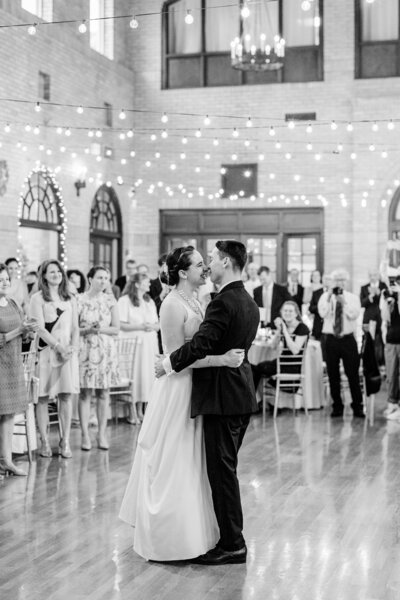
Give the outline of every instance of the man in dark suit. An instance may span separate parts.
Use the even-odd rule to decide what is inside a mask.
[[[253,293],[256,304],[261,308],[265,308],[265,312],[264,325],[270,327],[275,328],[274,321],[280,314],[280,310],[284,302],[291,299],[291,297],[287,289],[283,286],[274,283],[272,274],[268,266],[261,266],[258,272],[262,285],[254,289]]]
[[[119,287],[121,293],[123,292],[127,282],[137,271],[136,261],[133,259],[128,259],[125,266],[126,268],[126,275],[123,275],[117,278],[116,282],[115,280],[115,285]]]
[[[300,284],[299,279],[299,273],[298,269],[294,268],[290,270],[288,277],[287,290],[290,295],[290,299],[294,301],[298,305],[300,312],[302,312],[302,308],[304,292],[304,287]]]
[[[162,282],[161,278],[163,270],[166,260],[167,254],[163,253],[158,260],[158,265],[159,269],[158,276],[154,279],[150,279],[150,284],[149,295],[153,300],[156,306],[157,312],[158,317],[159,315],[162,301],[168,293],[169,291],[167,284]],[[159,350],[162,355],[162,351],[163,353],[161,334],[160,329],[157,333],[158,339]]]
[[[214,508],[220,531],[220,539],[216,547],[193,561],[199,564],[212,565],[245,563],[247,550],[242,533],[243,519],[237,471],[238,453],[252,413],[258,411],[251,368],[246,356],[256,335],[259,322],[259,312],[255,303],[245,289],[241,277],[241,273],[246,263],[247,255],[245,246],[240,242],[233,240],[218,241],[212,253],[209,267],[211,282],[220,285],[220,291],[208,305],[204,320],[193,339],[171,354],[163,363],[167,372],[179,372],[197,360],[208,355],[220,355],[233,348],[245,349],[245,359],[239,368],[208,368],[193,370],[193,382],[191,402],[191,416],[204,415],[203,421],[207,468],[212,493]]]

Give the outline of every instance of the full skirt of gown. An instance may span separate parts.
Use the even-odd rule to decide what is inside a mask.
[[[191,370],[187,369],[180,373],[162,377],[155,381],[139,436],[132,469],[120,511],[120,518],[134,527],[134,550],[147,560],[166,561],[190,559],[204,553],[215,546],[219,538],[219,531],[213,507],[210,487],[207,474],[201,417],[190,418],[190,402],[192,381]]]

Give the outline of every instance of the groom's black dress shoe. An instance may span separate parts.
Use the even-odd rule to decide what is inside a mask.
[[[247,552],[246,545],[242,549],[234,551],[226,551],[218,547],[215,548],[209,551],[205,554],[191,560],[191,563],[203,565],[213,565],[236,564],[241,564],[246,562]]]

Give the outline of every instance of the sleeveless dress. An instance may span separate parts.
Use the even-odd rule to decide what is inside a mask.
[[[202,417],[190,418],[190,409],[192,378],[192,370],[188,368],[179,373],[161,377],[154,383],[139,436],[132,469],[120,511],[120,518],[135,527],[133,549],[147,560],[169,561],[190,559],[204,553],[215,546],[219,538],[219,531],[213,507],[210,487],[207,474],[203,435]],[[201,318],[181,301],[187,313],[187,319],[184,325],[185,340],[190,340],[201,323]]]
[[[22,412],[27,409],[28,402],[22,362],[21,349],[22,336],[19,336],[1,346],[0,347],[0,415],[8,415]],[[20,326],[23,319],[21,310],[13,300],[9,299],[8,303],[5,307],[0,306],[0,333],[5,334]]]

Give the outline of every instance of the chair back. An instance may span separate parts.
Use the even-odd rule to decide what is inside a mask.
[[[117,340],[118,361],[121,377],[130,381],[132,381],[134,376],[134,370],[136,351],[141,342],[140,338],[136,337],[119,337]]]
[[[29,401],[36,401],[35,396],[35,392],[39,390],[37,390],[38,383],[37,370],[38,357],[37,356],[37,335],[31,343],[29,350],[21,353],[22,355],[24,378],[28,396]]]
[[[279,355],[277,361],[277,375],[293,375],[293,379],[297,379],[298,380],[302,378],[304,371],[304,365],[306,350],[308,341],[308,337],[304,344],[299,353],[295,355],[291,353],[285,347]],[[284,339],[282,335],[281,342],[283,344]]]

